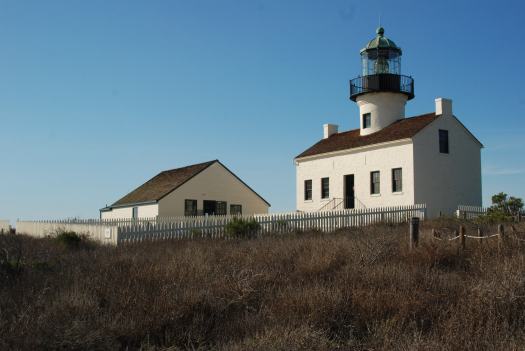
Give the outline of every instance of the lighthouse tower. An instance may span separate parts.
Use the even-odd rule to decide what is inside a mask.
[[[360,135],[366,135],[374,133],[388,126],[397,120],[405,118],[405,103],[414,97],[414,81],[412,77],[401,75],[401,62],[402,50],[391,40],[384,36],[384,28],[379,27],[376,32],[377,36],[373,39],[361,50],[362,70],[362,75],[350,81],[350,99],[358,104],[360,112]]]

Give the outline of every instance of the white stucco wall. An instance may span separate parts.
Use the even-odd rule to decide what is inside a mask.
[[[354,181],[355,195],[367,208],[382,206],[407,205],[414,204],[413,179],[413,150],[411,140],[407,139],[391,143],[379,144],[363,148],[355,149],[329,155],[317,156],[296,160],[296,206],[299,211],[316,211],[333,198],[344,198],[344,175],[354,174]],[[402,168],[403,190],[399,193],[392,193],[392,168]],[[380,195],[370,195],[370,175],[371,171],[380,171]],[[322,177],[330,177],[330,196],[328,200],[321,199],[321,181]],[[304,182],[308,179],[312,179],[312,200],[304,201]],[[359,208],[357,202],[355,208]]]
[[[101,219],[132,219],[132,209],[134,206],[128,207],[114,208],[109,211],[105,211],[101,212]],[[147,205],[142,205],[136,206],[138,208],[138,218],[150,218],[158,216],[158,204],[149,204]]]
[[[203,209],[203,200],[226,201],[228,214],[229,214],[231,204],[238,204],[242,205],[242,214],[255,214],[268,213],[269,206],[257,195],[223,167],[220,163],[215,163],[197,175],[177,189],[159,201],[159,216],[184,216],[184,199],[190,199],[197,200],[197,206],[199,210]]]
[[[406,94],[387,92],[380,92],[376,93],[369,93],[357,97],[356,102],[360,110],[360,135],[367,135],[376,132],[398,120],[405,117],[405,107],[407,99]],[[366,113],[371,113],[371,127],[363,129],[363,120],[362,116]]]
[[[416,135],[413,139],[414,147],[415,177],[415,202],[420,203],[426,203],[428,207],[428,217],[437,217],[440,213],[444,215],[452,215],[459,205],[467,205],[482,206],[481,167],[481,146],[452,115],[442,115]],[[449,154],[443,154],[439,152],[439,129],[449,130]]]

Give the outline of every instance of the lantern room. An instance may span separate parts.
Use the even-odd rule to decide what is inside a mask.
[[[414,83],[411,77],[401,75],[401,62],[402,50],[390,39],[384,36],[385,31],[383,27],[379,27],[376,32],[376,37],[368,42],[366,46],[360,51],[362,66],[362,74],[358,77],[350,81],[350,98],[355,102],[358,95],[374,92],[388,92],[401,93],[407,95],[408,101],[414,97]]]
[[[384,28],[380,27],[376,30],[377,37],[371,40],[366,47],[361,50],[362,68],[362,75],[364,76],[378,74],[394,74],[401,75],[401,60],[402,50],[392,41],[384,36]]]

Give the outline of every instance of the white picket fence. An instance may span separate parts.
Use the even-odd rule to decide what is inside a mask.
[[[0,233],[9,233],[10,229],[10,222],[7,220],[0,220]]]
[[[481,215],[485,215],[487,213],[488,209],[489,208],[484,207],[474,206],[463,205],[459,205],[457,210],[456,211],[456,217],[462,219],[472,219],[476,218]]]
[[[463,205],[459,205],[457,210],[456,211],[456,216],[457,218],[466,219],[473,219],[479,217],[479,216],[487,214],[489,208],[487,207],[469,206]],[[515,218],[519,218],[520,219],[524,217],[525,217],[525,211],[521,210],[519,214],[520,215],[516,214]]]
[[[185,217],[169,220],[162,218],[115,221],[86,220],[48,221],[17,221],[17,233],[32,235],[42,237],[60,230],[70,230],[89,235],[94,239],[102,242],[116,244],[136,242],[147,240],[185,239],[208,238],[213,239],[226,237],[225,228],[233,218],[240,218],[246,220],[255,220],[260,227],[254,235],[261,236],[268,234],[278,234],[315,229],[328,232],[347,227],[359,227],[381,222],[392,223],[399,223],[406,222],[412,217],[418,217],[423,221],[426,216],[426,205],[409,205],[401,206],[316,212],[300,212],[246,216],[215,216]]]

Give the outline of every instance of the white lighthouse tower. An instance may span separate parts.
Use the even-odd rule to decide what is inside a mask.
[[[358,103],[360,111],[360,135],[366,135],[374,133],[388,126],[397,120],[405,118],[405,103],[414,97],[414,82],[411,77],[401,75],[401,62],[402,50],[391,40],[384,36],[384,28],[380,27],[376,30],[377,36],[373,39],[361,50],[362,68],[362,75],[350,81],[350,99]]]

